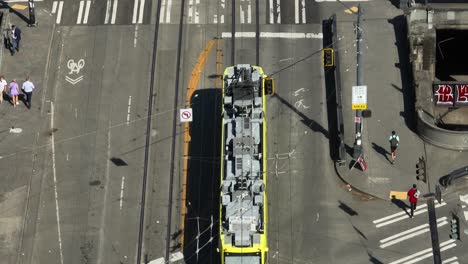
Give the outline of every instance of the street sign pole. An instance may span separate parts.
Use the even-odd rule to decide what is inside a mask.
[[[361,17],[362,13],[360,4],[358,5],[357,24],[356,28],[357,42],[356,47],[357,55],[356,60],[357,58],[357,86],[362,86],[363,81],[362,72],[362,59],[361,48],[362,36],[361,21]],[[362,122],[355,123],[355,141],[353,149],[353,158],[358,158],[363,153],[362,144]],[[362,109],[357,109],[354,117],[362,118]]]
[[[37,26],[35,15],[35,7],[34,0],[28,0],[29,14],[29,20],[28,27],[33,27]]]

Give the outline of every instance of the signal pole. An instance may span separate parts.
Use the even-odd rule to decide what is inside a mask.
[[[28,0],[29,14],[29,20],[28,27],[33,27],[37,26],[35,15],[35,7],[34,0]]]
[[[357,40],[356,47],[357,55],[356,60],[357,58],[357,86],[363,85],[362,64],[361,44],[362,40],[361,17],[362,13],[360,4],[358,5],[357,20],[356,32]],[[356,119],[360,120],[360,122],[355,122],[355,140],[353,148],[353,158],[358,159],[363,152],[362,143],[362,111],[359,109],[357,109],[355,115]]]
[[[430,182],[428,178],[427,169],[427,164],[424,156],[420,157],[416,166],[416,181],[422,181],[427,184],[429,192],[428,194],[424,195],[427,201],[428,214],[432,248],[433,254],[433,258],[434,264],[442,264],[441,258],[440,247],[438,235],[437,222],[434,201],[436,197],[440,204],[441,202],[441,197],[440,188],[439,191],[436,185],[436,194],[430,192]]]

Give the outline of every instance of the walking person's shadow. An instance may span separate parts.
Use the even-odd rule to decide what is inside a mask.
[[[407,208],[410,208],[405,202],[399,199],[396,199],[395,195],[392,195],[392,197],[391,202],[393,203],[401,209],[410,217],[410,213],[407,210]]]
[[[389,162],[391,162],[390,159],[389,159],[387,154],[392,154],[390,153],[384,148],[380,146],[373,142],[372,143],[372,148],[378,153],[385,157],[385,159]]]

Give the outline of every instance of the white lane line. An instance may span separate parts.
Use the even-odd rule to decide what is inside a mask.
[[[50,13],[54,13],[52,14],[56,13],[57,7],[57,1],[53,1],[52,12]]]
[[[189,4],[188,17],[188,23],[193,23],[193,0],[189,0]]]
[[[390,241],[386,243],[380,245],[380,248],[385,248],[392,245],[399,243],[402,241],[406,240],[411,238],[425,233],[430,231],[430,229],[428,225],[426,223],[427,227],[422,229],[423,230],[415,231],[411,232],[411,233],[406,235]],[[440,227],[441,227],[448,224],[448,222],[444,220],[440,222],[438,222],[437,226]]]
[[[300,23],[299,18],[299,0],[295,0],[295,24],[299,24]]]
[[[58,234],[58,240],[60,255],[60,263],[63,264],[63,256],[62,239],[61,235],[60,218],[60,213],[58,201],[57,181],[56,172],[55,147],[55,142],[54,133],[52,133],[51,137],[52,165],[53,172],[54,190],[55,201],[56,213],[57,228]],[[51,103],[51,120],[50,125],[51,129],[54,129],[54,106],[52,100]]]
[[[62,13],[63,9],[63,5],[64,1],[60,1],[58,7],[58,13],[56,19],[56,24],[60,24],[61,20]]]
[[[274,15],[273,0],[269,0],[269,20],[270,24],[274,24]]]
[[[194,10],[195,20],[195,24],[199,24],[199,8],[200,0],[195,0],[195,6]]]
[[[166,13],[166,23],[170,23],[171,13],[172,4],[172,0],[168,0],[167,4]]]
[[[305,24],[306,24],[306,9],[305,0],[303,0],[301,1],[302,17],[302,23]]]
[[[244,18],[245,20],[244,15],[245,15],[244,12],[242,4],[243,0],[241,0],[241,4],[239,5],[240,11],[240,23],[243,24],[245,23]]]
[[[251,4],[251,0],[248,0],[248,4],[247,15],[247,23],[250,24],[251,24],[252,11],[250,10],[252,9],[251,6],[252,6]]]
[[[432,251],[432,247],[421,251],[420,251],[408,256],[392,262],[388,264],[397,264],[404,263],[406,264],[410,263],[406,261],[408,261],[419,256],[427,253]],[[440,243],[441,251],[442,251],[443,247],[447,245],[452,243],[452,245],[456,246],[455,241],[451,239]],[[430,254],[432,254],[431,252]],[[414,263],[413,261],[412,263]]]
[[[138,23],[141,24],[143,23],[143,16],[144,10],[145,0],[141,0],[140,4],[139,15]]]
[[[112,125],[111,120],[108,120],[107,139],[107,152],[105,173],[104,186],[103,203],[104,207],[102,211],[100,222],[100,227],[104,227],[107,213],[106,207],[108,203],[107,204],[108,196],[108,192],[110,188],[109,182],[110,176],[111,142],[111,131]],[[106,228],[100,228],[99,233],[99,242],[98,251],[99,253],[97,259],[96,264],[103,264],[103,254],[105,250],[103,250],[104,245],[108,242],[105,235]]]
[[[88,22],[89,13],[90,9],[91,1],[86,1],[86,6],[85,13],[83,21],[83,24],[87,24]]]
[[[225,0],[221,0],[221,7],[223,10],[221,12],[222,14],[220,18],[220,23],[223,24],[224,24],[224,16],[225,6],[226,8]]]
[[[66,156],[66,160],[69,161],[69,154],[67,152]]]
[[[135,24],[137,20],[137,14],[138,4],[139,0],[134,0],[133,15],[132,19],[132,23]]]
[[[366,2],[371,1],[373,0],[340,0],[342,2]],[[337,2],[338,0],[315,0],[315,2]]]
[[[29,2],[29,0],[5,0],[1,2],[9,3],[24,2]],[[45,0],[36,0],[33,2],[42,2]]]
[[[260,38],[270,38],[291,39],[322,39],[324,34],[320,33],[304,33],[282,32],[260,32]],[[255,32],[236,32],[235,34],[235,38],[255,38]],[[222,32],[222,38],[231,38],[232,36],[231,32]]]
[[[106,10],[105,19],[104,23],[107,24],[109,23],[110,12],[112,4],[111,0],[107,0],[106,6]]]
[[[131,108],[131,102],[132,98],[130,95],[128,101],[127,117],[126,124],[129,125],[130,118]]]
[[[134,48],[136,48],[138,36],[138,25],[135,26],[134,41]]]
[[[442,264],[446,264],[450,262],[458,260],[459,259],[455,256],[453,257],[442,261]]]
[[[122,176],[121,185],[120,196],[119,201],[120,199],[120,210],[122,210],[123,198],[124,190],[125,182],[125,178],[126,177]]]
[[[166,0],[162,0],[161,5],[160,19],[159,23],[163,23],[164,21],[165,12],[166,4]]]
[[[119,0],[114,0],[113,11],[112,10],[111,24],[115,24],[117,11],[118,1]]]
[[[277,24],[281,24],[281,5],[280,0],[277,0]]]
[[[75,108],[75,118],[77,118],[77,108]]]
[[[80,1],[79,9],[78,14],[78,15],[77,19],[76,24],[81,24],[82,22],[83,9],[84,5],[84,1]]]

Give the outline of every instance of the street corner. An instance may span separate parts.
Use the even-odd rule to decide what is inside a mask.
[[[388,199],[393,200],[393,199],[402,200],[406,200],[407,198],[407,192],[405,191],[390,191]]]
[[[345,190],[349,192],[353,195],[364,201],[375,200],[377,199],[386,200],[369,191],[370,189],[365,187],[363,175],[359,175],[362,173],[356,172],[352,172],[355,170],[350,170],[348,166],[335,163],[335,170],[336,174],[341,181],[341,187]]]

